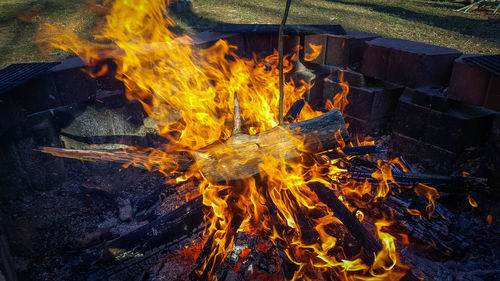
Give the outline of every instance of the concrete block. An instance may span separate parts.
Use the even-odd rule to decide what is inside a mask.
[[[400,134],[414,139],[423,141],[446,150],[458,153],[471,146],[482,145],[486,141],[492,124],[493,112],[484,108],[476,107],[458,103],[451,104],[449,110],[442,112],[413,103],[410,96],[404,94],[400,99],[398,107],[393,118],[392,127],[393,131]]]
[[[454,100],[461,101],[474,105],[481,105],[484,103],[489,84],[491,74],[486,70],[477,66],[464,61],[463,56],[455,60],[451,76],[449,88],[447,93],[447,97]]]
[[[417,89],[405,88],[403,95],[406,95],[410,97],[412,103],[425,107],[442,112],[446,112],[450,107],[449,101],[448,100],[441,91],[436,89],[422,88]]]
[[[377,38],[366,42],[365,51],[363,55],[362,73],[371,77],[392,82],[414,88],[419,87],[442,87],[448,84],[453,60],[462,54],[456,50],[407,40],[387,38]]]
[[[365,41],[371,40],[380,37],[379,35],[370,33],[350,31],[346,31],[347,35],[327,35],[327,46],[325,58],[325,64],[343,67],[358,67],[360,66],[363,54]]]
[[[348,103],[345,108],[345,113],[355,118],[367,121],[370,121],[392,117],[402,90],[401,88],[388,88],[372,85],[368,85],[364,87],[356,87],[350,86],[347,98]],[[342,91],[339,83],[332,80],[329,76],[325,81],[323,96],[324,103],[328,99],[332,100],[334,96]]]

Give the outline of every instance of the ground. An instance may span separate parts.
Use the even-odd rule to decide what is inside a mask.
[[[385,1],[369,0],[293,0],[288,21],[291,24],[341,24],[345,29],[377,33],[385,37],[401,38],[454,48],[466,53],[495,54],[500,53],[500,23],[487,22],[492,15],[492,9],[472,12],[467,14],[454,11],[465,4],[449,1],[409,0],[389,0]],[[61,52],[47,54],[40,51],[34,39],[34,35],[39,25],[46,22],[71,25],[76,32],[86,37],[90,36],[96,23],[103,17],[106,4],[111,0],[76,0],[72,1],[60,0],[0,0],[0,67],[4,67],[12,63],[57,60],[69,55]],[[280,23],[285,0],[250,1],[228,0],[192,0],[192,11],[175,15],[181,31],[189,33],[205,30],[219,22],[244,23]],[[90,5],[89,2],[100,2],[100,6]]]

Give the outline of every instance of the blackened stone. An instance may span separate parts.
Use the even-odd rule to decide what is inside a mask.
[[[465,55],[459,58],[454,61],[450,82],[450,85],[447,93],[447,97],[454,100],[466,102],[473,105],[482,105],[484,102],[490,78],[490,73],[486,70],[475,65],[468,63],[462,59],[468,55]]]
[[[346,31],[347,35],[328,35],[327,40],[327,45],[325,61],[326,64],[344,67],[351,66],[359,67],[362,59],[365,44],[365,41],[371,40],[380,37],[379,35],[370,33],[350,31]]]

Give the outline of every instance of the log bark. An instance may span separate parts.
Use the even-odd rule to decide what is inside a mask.
[[[192,151],[190,156],[180,153],[176,156],[178,160],[177,167],[178,172],[188,170],[193,163],[190,157],[194,159],[204,176],[213,182],[231,181],[250,177],[259,173],[259,164],[263,163],[265,158],[269,156],[287,161],[291,161],[299,157],[300,153],[298,149],[304,149],[312,153],[318,153],[339,146],[334,135],[339,131],[344,140],[348,140],[348,135],[344,120],[340,112],[336,109],[312,119],[276,127],[268,131],[255,135],[250,135],[239,133],[233,134],[226,142],[217,142],[198,151]],[[122,163],[132,163],[132,165],[150,170],[159,170],[155,163],[161,164],[161,158],[153,159],[146,153],[136,151],[82,150],[77,150],[48,147],[41,147],[40,151],[60,157],[97,161],[108,161]]]

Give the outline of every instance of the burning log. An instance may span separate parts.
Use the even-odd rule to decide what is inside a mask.
[[[344,120],[340,112],[336,109],[315,118],[274,128],[256,135],[241,134],[237,129],[228,140],[210,145],[198,151],[192,151],[190,156],[183,153],[177,153],[177,170],[182,171],[188,170],[193,163],[192,158],[206,177],[212,181],[217,182],[229,181],[250,177],[259,173],[258,165],[262,163],[267,155],[277,158],[284,156],[284,160],[291,161],[299,157],[298,145],[303,140],[307,150],[313,153],[317,153],[334,148],[339,145],[334,136],[338,131],[345,140],[349,138]],[[161,158],[151,159],[147,154],[136,151],[111,150],[79,150],[49,147],[41,147],[39,151],[61,157],[95,161],[108,161],[120,163],[131,163],[135,166],[152,170],[161,169],[154,163],[161,164]]]
[[[319,199],[329,207],[333,211],[335,216],[343,223],[350,232],[363,247],[367,256],[373,261],[376,253],[382,250],[382,245],[361,223],[347,208],[337,197],[334,191],[317,182],[312,182],[307,185],[316,193]]]

